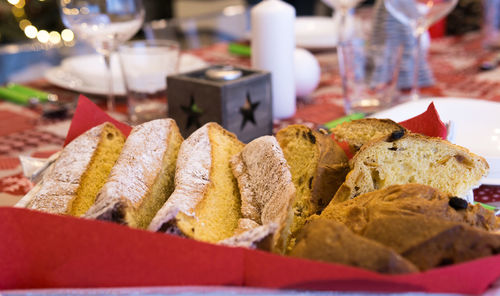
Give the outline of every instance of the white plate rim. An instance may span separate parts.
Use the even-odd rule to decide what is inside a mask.
[[[108,92],[108,90],[99,86],[94,85],[90,85],[81,80],[78,76],[63,68],[61,65],[50,68],[44,74],[45,79],[50,83],[58,87],[71,90],[77,92],[93,95],[106,95]],[[126,96],[126,91],[122,88],[115,88],[112,93],[116,96]],[[184,57],[195,58],[201,61],[201,59],[191,54],[187,53],[183,53],[182,56]],[[68,81],[72,79],[74,81],[80,81],[72,85],[70,81]],[[206,66],[210,65],[205,62]],[[68,57],[71,58],[78,58],[77,57]],[[68,78],[60,78],[64,76]]]

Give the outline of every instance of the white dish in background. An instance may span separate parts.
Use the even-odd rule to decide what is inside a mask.
[[[454,126],[454,131],[453,142],[458,145],[468,148],[472,152],[485,158],[489,164],[490,168],[489,176],[482,180],[482,184],[500,185],[500,103],[476,99],[456,98],[435,98],[433,99],[422,99],[417,101],[405,103],[372,115],[371,117],[380,118],[388,118],[398,122],[408,119],[424,112],[428,107],[431,102],[433,102],[443,122],[451,121]]]
[[[102,57],[96,54],[84,55],[72,57],[65,59],[60,66],[49,69],[45,74],[45,78],[51,83],[57,86],[79,92],[98,95],[106,95],[108,91],[107,83],[108,79],[107,72]],[[179,67],[179,72],[183,73],[203,68],[209,65],[205,61],[191,54],[182,54],[180,58]],[[125,95],[126,93],[121,76],[121,70],[119,66],[117,57],[115,55],[112,59],[113,81],[114,95]]]
[[[295,23],[295,30],[296,46],[308,49],[323,49],[334,48],[338,42],[338,26],[336,26],[334,18],[330,17],[297,17]]]

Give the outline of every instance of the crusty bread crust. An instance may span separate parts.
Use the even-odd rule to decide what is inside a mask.
[[[395,134],[366,143],[350,161],[351,170],[347,176],[345,181],[335,195],[332,202],[341,202],[367,192],[397,184],[418,183],[432,186],[450,195],[461,197],[465,197],[472,187],[478,184],[481,178],[488,173],[489,167],[485,159],[472,153],[466,149],[442,139],[407,132],[403,135],[393,136]]]
[[[343,224],[335,221],[323,219],[315,219],[307,224],[303,229],[297,239],[297,244],[291,252],[291,256],[324,261],[349,265],[363,268],[383,273],[396,274],[402,273],[417,272],[418,270],[414,265],[402,257],[393,250],[375,241],[367,239],[352,232]]]
[[[463,223],[482,229],[489,231],[494,231],[500,227],[500,218],[497,218],[492,211],[487,210],[478,204],[474,205],[468,204],[466,209],[455,209],[450,204],[450,195],[442,192],[430,186],[418,184],[406,184],[404,185],[395,185],[371,192],[363,194],[355,198],[339,203],[331,203],[320,215],[322,218],[334,220],[342,223],[347,226],[356,233],[363,234],[368,226],[372,221],[388,217],[420,216],[423,219],[431,218]]]
[[[69,214],[73,201],[76,197],[81,178],[89,165],[101,139],[101,135],[106,128],[110,128],[117,129],[110,123],[104,123],[87,131],[68,144],[62,151],[59,157],[44,176],[42,181],[42,185],[40,189],[29,203],[28,208],[42,211],[54,214]]]
[[[180,148],[177,161],[175,180],[175,190],[165,204],[157,213],[148,227],[150,231],[159,231],[165,223],[165,225],[169,224],[173,227],[176,226],[174,221],[177,214],[181,212],[189,216],[193,216],[195,207],[202,199],[210,183],[210,172],[212,164],[211,150],[212,150],[209,137],[209,129],[211,125],[210,123],[203,126],[191,134],[183,143]]]
[[[213,177],[217,172],[230,171],[229,161],[226,156],[232,157],[229,152],[224,150],[225,155],[223,162],[216,166],[216,145],[222,144],[217,142],[216,137],[222,138],[228,142],[230,147],[225,148],[239,151],[243,148],[244,144],[240,142],[234,134],[224,129],[216,123],[212,122],[206,124],[197,130],[183,142],[179,151],[175,179],[175,191],[153,219],[148,229],[152,231],[159,231],[173,233],[180,233],[188,237],[214,242],[229,237],[227,228],[221,229],[225,221],[217,221],[218,225],[211,224],[217,232],[210,233],[204,232],[194,227],[187,229],[182,229],[181,223],[186,227],[195,221],[200,221],[196,211],[208,201],[210,195],[217,190],[216,181]],[[234,215],[235,223],[233,232],[237,225],[237,221],[240,216],[240,198],[236,185],[236,181],[231,173],[231,180],[227,180],[236,190],[232,190],[231,201],[237,201],[237,212],[225,213],[227,215]],[[220,208],[211,208],[216,212],[220,214]],[[215,201],[226,197],[216,196]],[[208,225],[204,220],[201,225]],[[205,234],[204,238],[197,237]],[[199,228],[204,227],[198,224]]]
[[[242,232],[252,227],[250,220],[255,222],[254,226],[265,225],[273,223],[277,225],[273,238],[271,248],[274,252],[283,253],[290,233],[289,227],[293,217],[292,205],[295,199],[295,187],[292,181],[292,177],[282,151],[275,137],[271,136],[263,136],[248,143],[241,152],[232,158],[231,165],[233,172],[238,181],[242,204],[241,208],[242,214],[237,232]],[[255,232],[255,239],[260,240],[261,232]],[[238,242],[242,240],[234,240]]]
[[[85,217],[115,222],[143,228],[148,225],[138,225],[129,215],[131,211],[136,210],[145,202],[145,198],[152,194],[152,187],[163,178],[159,174],[166,173],[165,158],[171,157],[170,153],[177,154],[177,151],[169,151],[169,145],[178,145],[182,140],[179,129],[173,119],[158,119],[135,126],[126,141],[121,154],[111,172],[109,179],[98,194],[95,204],[90,208]],[[160,188],[161,194],[155,193],[154,198],[162,199],[161,206],[172,192],[163,192],[166,188]],[[173,180],[173,173],[162,186],[168,186]]]
[[[405,130],[405,128],[397,123],[389,119],[364,118],[362,119],[346,122],[345,122],[331,129],[330,132],[334,134],[336,141],[341,142],[348,142],[350,149],[353,154],[361,148],[366,143],[375,139],[386,136],[397,130]]]

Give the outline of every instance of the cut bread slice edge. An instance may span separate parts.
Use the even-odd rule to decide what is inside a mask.
[[[355,197],[361,194],[384,188],[391,185],[417,183],[432,186],[448,194],[466,199],[470,202],[474,202],[467,196],[471,189],[478,184],[483,177],[487,175],[489,168],[488,164],[484,158],[476,155],[465,148],[441,139],[408,132],[401,134],[395,132],[390,135],[365,144],[350,162],[351,170],[331,202],[341,202]]]

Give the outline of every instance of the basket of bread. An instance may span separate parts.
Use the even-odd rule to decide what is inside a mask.
[[[96,287],[173,285],[228,285],[312,290],[419,291],[437,292],[482,293],[500,277],[500,220],[494,213],[473,202],[469,193],[488,172],[488,164],[482,157],[440,138],[420,134],[390,120],[364,119],[342,124],[330,131],[318,130],[302,125],[291,125],[278,131],[275,136],[263,136],[245,144],[216,123],[207,123],[184,140],[174,120],[168,118],[151,121],[131,128],[108,119],[87,99],[81,96],[66,146],[44,173],[42,179],[21,201],[16,208],[1,208],[0,234],[0,288]],[[94,121],[86,116],[85,112],[93,114]]]

